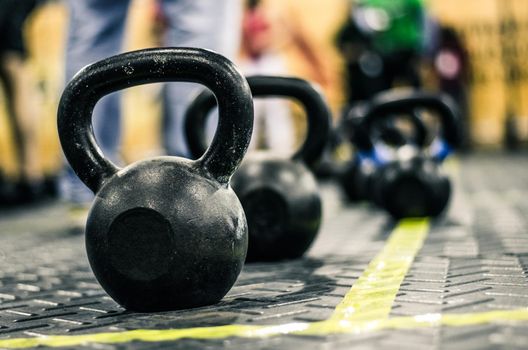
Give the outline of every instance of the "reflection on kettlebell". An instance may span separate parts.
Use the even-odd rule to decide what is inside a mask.
[[[316,237],[322,218],[322,206],[315,177],[309,169],[318,161],[322,154],[327,140],[330,126],[330,113],[321,95],[306,81],[294,78],[257,76],[247,78],[254,97],[274,97],[279,96],[292,98],[301,102],[307,112],[308,126],[307,137],[300,150],[295,153],[291,159],[283,159],[272,155],[268,152],[257,152],[246,158],[232,179],[232,186],[242,202],[248,220],[249,234],[248,261],[270,261],[296,258],[303,255]],[[214,97],[205,90],[193,102],[186,113],[185,126],[188,143],[194,157],[201,156],[206,147],[205,128],[206,117],[215,104]]]
[[[419,147],[424,147],[427,140],[427,129],[415,111],[410,114],[391,115],[390,118],[378,120],[374,126],[372,135],[369,135],[366,131],[361,128],[361,122],[369,106],[368,102],[362,102],[349,109],[344,115],[340,124],[340,130],[344,137],[349,140],[352,144],[361,143],[371,143],[374,145],[383,145],[393,149],[413,144]],[[354,202],[369,200],[369,194],[373,192],[372,184],[372,176],[376,171],[376,164],[375,160],[368,157],[361,157],[361,152],[357,152],[356,155],[349,164],[345,168],[339,178],[342,187],[349,201]],[[412,127],[412,135],[405,135],[400,129],[396,127],[395,122],[404,117]],[[385,95],[393,92],[384,92]]]
[[[222,56],[206,50],[181,48],[165,48],[135,51],[111,57],[88,66],[79,72],[67,86],[61,99],[58,114],[58,125],[61,144],[67,159],[78,176],[96,195],[86,226],[86,245],[89,261],[95,276],[108,294],[123,307],[136,311],[156,311],[195,307],[218,302],[230,289],[240,273],[247,252],[247,223],[241,204],[229,185],[229,180],[241,161],[248,147],[252,131],[253,107],[249,86],[231,62]],[[105,95],[127,87],[164,81],[185,81],[201,83],[213,91],[218,99],[220,124],[214,141],[201,158],[195,161],[174,157],[160,157],[137,162],[122,169],[118,168],[105,157],[96,143],[91,125],[92,111],[97,101]]]
[[[411,90],[403,90],[395,92],[381,94],[374,98],[365,109],[359,128],[368,137],[360,137],[355,140],[360,159],[375,165],[375,170],[370,176],[369,199],[390,213],[394,218],[436,216],[440,215],[447,207],[451,192],[451,185],[448,177],[443,174],[440,167],[442,163],[458,145],[459,135],[457,116],[457,109],[451,99],[446,96]],[[414,114],[418,108],[426,109],[437,113],[442,126],[441,136],[435,139],[432,145],[427,149],[405,145],[388,155],[379,149],[372,138],[376,122],[394,114]]]

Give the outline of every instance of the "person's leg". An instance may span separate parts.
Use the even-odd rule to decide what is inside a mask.
[[[251,144],[252,148],[259,148],[258,140],[264,139],[265,148],[276,155],[281,156],[288,156],[294,154],[295,140],[295,127],[292,113],[288,99],[282,98],[263,98],[254,100],[255,110],[255,117],[253,137]],[[282,57],[274,52],[270,52],[244,63],[240,67],[246,76],[257,75],[288,76],[288,71],[287,66]]]
[[[213,50],[231,59],[235,59],[239,48],[242,11],[242,0],[223,0],[219,1],[203,0],[164,0],[163,8],[169,20],[169,26],[167,36],[167,45],[181,47],[195,47]],[[167,114],[168,118],[164,132],[164,137],[167,149],[170,154],[186,156],[189,154],[183,132],[183,116],[190,101],[200,89],[200,85],[175,83],[167,85]]]
[[[0,82],[2,85],[2,91],[5,97],[7,115],[15,148],[17,153],[16,155],[18,163],[21,164],[24,162],[24,151],[23,132],[18,120],[14,100],[14,84],[12,70],[10,60],[5,53],[0,53]]]
[[[126,16],[128,10],[129,0],[73,0],[68,2],[70,18],[66,56],[66,81],[68,81],[83,67],[106,57],[118,54],[121,49]],[[93,121],[94,129],[97,140],[104,153],[114,161],[118,160],[118,154],[120,119],[119,94],[111,94],[99,101],[94,110]],[[91,193],[77,178],[71,169],[67,166],[66,175],[61,185],[65,199],[71,202],[82,204],[90,201],[92,197]]]
[[[271,98],[273,99],[266,100],[265,109],[266,109],[265,116],[266,127],[265,129],[266,141],[269,151],[278,156],[292,156],[295,150],[295,129],[292,114],[288,102],[283,99]]]
[[[118,54],[121,50],[127,11],[130,0],[84,0],[82,1],[69,1],[70,15],[70,23],[68,37],[66,65],[66,78],[68,82],[82,67],[107,57]],[[117,158],[117,152],[119,124],[119,94],[112,94],[100,100],[94,111],[94,130],[99,143],[103,150],[109,152],[108,156]]]
[[[35,108],[37,103],[31,73],[26,64],[27,52],[23,33],[23,29],[26,19],[33,10],[36,4],[34,0],[29,0],[22,2],[14,0],[2,0],[0,4],[3,8],[0,12],[0,29],[2,33],[2,44],[0,50],[0,75],[6,100],[8,114],[16,147],[20,173],[18,181],[21,192],[19,194],[27,199],[32,199],[36,187],[42,180],[42,173],[38,159],[38,149],[35,119],[37,115]]]
[[[19,53],[15,52],[5,54],[1,56],[1,62],[4,79],[4,89],[7,99],[7,104],[13,130],[14,137],[18,153],[20,168],[19,167],[21,183],[36,184],[43,179],[38,158],[37,130],[35,120],[37,116],[36,105],[36,97],[33,90],[35,86],[32,81],[32,77],[25,62],[25,58]]]

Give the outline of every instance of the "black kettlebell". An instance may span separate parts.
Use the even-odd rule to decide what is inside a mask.
[[[374,145],[382,144],[392,148],[398,148],[408,144],[416,145],[419,147],[424,147],[427,140],[427,129],[419,117],[416,110],[409,115],[394,115],[389,118],[378,120],[379,123],[373,127],[373,135],[368,135],[368,133],[361,129],[361,122],[369,105],[368,101],[358,104],[349,110],[344,114],[340,124],[340,128],[343,136],[353,144],[357,142],[370,143],[372,138]],[[339,181],[348,200],[352,202],[365,201],[369,199],[369,194],[372,190],[372,176],[376,171],[376,164],[370,157],[362,157],[361,152],[357,152],[355,156],[349,163],[342,172],[339,177]],[[406,135],[393,124],[396,118],[407,117],[412,127],[413,135]],[[399,94],[398,90],[392,90],[382,93],[386,96],[394,93]]]
[[[319,229],[322,217],[322,206],[317,184],[314,176],[309,169],[321,157],[328,136],[330,124],[330,113],[320,93],[316,91],[312,85],[301,79],[282,77],[255,76],[248,79],[253,96],[276,96],[289,97],[300,101],[306,110],[308,122],[307,138],[298,152],[290,159],[285,159],[274,156],[267,152],[257,152],[246,158],[233,177],[232,186],[240,199],[247,216],[249,231],[249,243],[247,261],[271,261],[301,257],[312,243]],[[189,146],[194,157],[200,156],[206,148],[206,139],[204,133],[206,117],[215,104],[212,95],[205,91],[196,98],[187,111],[185,119],[185,128]]]
[[[367,137],[357,138],[356,144],[363,159],[369,159],[375,166],[375,170],[370,177],[371,184],[369,196],[372,201],[387,211],[395,218],[437,216],[443,212],[448,204],[451,192],[451,185],[448,177],[442,173],[440,166],[447,156],[459,145],[459,133],[457,117],[457,109],[453,101],[445,95],[440,95],[419,91],[403,90],[398,93],[383,94],[372,100],[366,110],[360,125],[365,135],[371,135],[376,121],[394,114],[400,113],[412,115],[419,108],[425,109],[437,112],[442,126],[441,138],[437,140],[436,146],[425,149],[417,147],[405,146],[394,153],[393,158],[381,156],[371,138]]]
[[[97,279],[108,294],[126,309],[137,311],[157,311],[196,307],[216,303],[230,290],[243,266],[247,249],[247,223],[241,204],[229,184],[229,180],[241,161],[249,145],[253,122],[253,106],[249,86],[233,64],[224,57],[206,50],[186,48],[160,48],[130,52],[105,59],[82,69],[67,86],[62,96],[58,112],[58,127],[61,144],[67,159],[78,176],[96,195],[86,226],[86,247],[90,264]],[[91,123],[92,111],[97,101],[107,94],[124,88],[143,84],[168,81],[183,81],[201,83],[213,91],[218,98],[220,123],[213,142],[202,157],[195,161],[174,157],[160,157],[137,162],[122,169],[111,163],[102,153],[95,140]]]

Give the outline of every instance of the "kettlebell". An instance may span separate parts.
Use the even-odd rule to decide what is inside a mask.
[[[426,92],[409,90],[402,90],[396,93],[382,94],[373,99],[367,108],[360,124],[360,128],[367,137],[357,138],[356,145],[360,152],[360,156],[371,161],[375,166],[375,170],[370,176],[370,188],[369,198],[376,204],[387,211],[393,218],[439,216],[447,207],[451,193],[451,184],[449,178],[441,171],[441,164],[447,157],[459,145],[459,128],[457,118],[457,108],[453,101],[446,95],[439,95]],[[391,157],[381,156],[371,138],[375,122],[393,114],[401,113],[410,115],[419,108],[437,112],[442,128],[441,137],[436,140],[434,147],[425,148],[406,145],[398,149]]]
[[[229,291],[241,271],[247,253],[247,221],[242,207],[229,182],[249,146],[253,123],[253,107],[251,93],[247,83],[230,60],[210,51],[190,48],[157,48],[125,53],[102,60],[83,68],[67,86],[61,98],[58,113],[58,128],[61,144],[66,157],[76,174],[96,195],[87,220],[85,241],[89,262],[97,279],[106,292],[118,303],[128,310],[147,312],[190,308],[216,303]],[[92,112],[97,101],[105,95],[124,88],[143,84],[170,81],[180,81],[200,83],[212,90],[218,99],[220,122],[213,142],[201,158],[195,161],[176,157],[158,157],[137,162],[120,169],[105,157],[96,142],[91,124]]]
[[[371,137],[374,141],[374,144],[392,148],[398,148],[408,144],[420,147],[424,147],[427,140],[427,130],[424,124],[419,117],[417,111],[414,109],[410,115],[392,115],[388,118],[380,120],[378,124],[373,127],[374,135],[370,135],[361,128],[361,122],[368,106],[368,102],[362,102],[351,108],[344,114],[340,124],[340,128],[343,136],[353,144],[357,142],[370,143]],[[344,192],[348,200],[352,202],[366,201],[369,197],[369,194],[372,190],[372,183],[371,179],[376,170],[376,164],[377,160],[370,157],[363,157],[361,152],[356,152],[355,155],[339,176],[339,181]],[[412,127],[412,135],[404,135],[394,124],[395,119],[406,116]],[[394,93],[398,94],[398,90],[391,90],[383,93],[386,95]]]
[[[280,158],[264,151],[257,151],[247,157],[234,175],[232,181],[233,188],[240,199],[248,220],[249,234],[249,241],[247,261],[273,261],[298,258],[304,254],[316,237],[322,218],[322,209],[321,200],[316,180],[310,169],[322,155],[329,132],[330,124],[330,113],[320,93],[310,84],[304,80],[287,77],[254,76],[247,79],[254,97],[287,97],[299,100],[306,110],[308,122],[307,136],[303,145],[290,159]],[[191,104],[185,116],[185,127],[188,144],[193,156],[198,158],[206,148],[206,139],[204,134],[206,117],[214,105],[214,100],[209,92],[203,91]]]

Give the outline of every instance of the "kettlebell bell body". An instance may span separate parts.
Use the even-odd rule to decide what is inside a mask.
[[[86,226],[86,246],[89,262],[97,279],[108,294],[126,309],[151,312],[195,307],[218,302],[234,284],[242,268],[247,249],[247,223],[241,204],[229,185],[229,180],[247,150],[252,130],[253,110],[249,87],[232,63],[222,56],[206,50],[177,48],[143,50],[116,55],[82,69],[67,86],[60,102],[58,121],[60,139],[67,159],[80,178],[96,195]],[[97,146],[91,126],[91,114],[96,101],[108,93],[130,86],[161,81],[190,81],[204,84],[214,91],[219,101],[221,125],[211,146],[200,160],[195,161],[174,157],[160,157],[141,161],[120,169],[106,159]]]
[[[367,135],[371,135],[375,120],[383,118],[392,113],[401,113],[414,114],[417,107],[434,110],[438,113],[443,127],[441,152],[430,154],[425,150],[418,148],[401,147],[394,158],[380,163],[372,178],[371,193],[370,198],[377,205],[384,209],[394,218],[437,216],[444,212],[448,205],[451,192],[451,184],[448,177],[441,171],[441,163],[459,143],[459,134],[457,122],[457,110],[452,101],[446,96],[413,91],[401,91],[395,94],[382,94],[373,99],[362,120],[361,127]],[[366,141],[363,137],[356,145],[363,154],[377,154],[371,139]]]
[[[280,158],[264,151],[258,151],[247,157],[232,178],[232,186],[241,202],[247,217],[249,230],[249,241],[247,261],[273,261],[298,258],[304,254],[317,235],[322,219],[322,205],[316,180],[309,168],[321,157],[328,136],[330,115],[321,95],[306,81],[293,78],[260,76],[247,78],[254,96],[279,96],[295,98],[301,102],[307,111],[308,119],[308,135],[304,144],[292,159]],[[203,134],[206,115],[214,105],[210,95],[206,91],[196,98],[189,108],[185,118],[187,139],[194,157],[200,156],[205,148],[205,138]]]
[[[350,162],[341,175],[339,179],[344,192],[347,198],[350,202],[357,202],[369,200],[369,195],[372,191],[372,177],[376,170],[374,165],[370,162],[364,162],[357,158],[355,158]]]
[[[387,210],[391,216],[395,218],[437,216],[441,214],[447,206],[451,192],[451,184],[447,176],[443,174],[438,164],[430,159],[422,157],[416,157],[409,160],[400,162],[394,161],[379,169],[374,178],[372,189],[372,201],[377,205]]]
[[[360,102],[346,112],[343,116],[340,128],[344,133],[346,138],[353,144],[359,143],[369,145],[373,151],[366,155],[362,155],[361,152],[356,152],[355,156],[342,173],[339,179],[342,188],[348,200],[354,202],[372,200],[378,204],[378,197],[374,195],[374,191],[373,184],[377,168],[381,162],[377,155],[376,146],[380,144],[387,146],[384,148],[396,148],[411,144],[415,144],[421,148],[425,145],[427,137],[427,131],[423,123],[416,114],[395,116],[380,121],[375,127],[381,129],[376,137],[368,134],[366,130],[362,129],[361,122],[369,107],[368,102]],[[413,133],[411,138],[407,137],[397,128],[392,124],[397,117],[408,117]],[[390,94],[390,91],[383,94]]]
[[[232,186],[240,199],[248,220],[249,234],[249,241],[247,261],[273,261],[296,258],[302,256],[309,247],[317,235],[322,219],[322,205],[316,180],[310,170],[301,162],[287,160],[275,157],[266,152],[256,152],[262,154],[255,154],[245,160],[232,178]]]
[[[86,246],[91,267],[102,286],[114,300],[128,309],[139,311],[152,311],[193,307],[215,303],[227,293],[236,280],[244,262],[247,246],[247,226],[243,211],[235,194],[231,189],[203,176],[192,163],[168,158],[158,158],[136,163],[120,171],[101,187],[93,204],[86,226]]]

